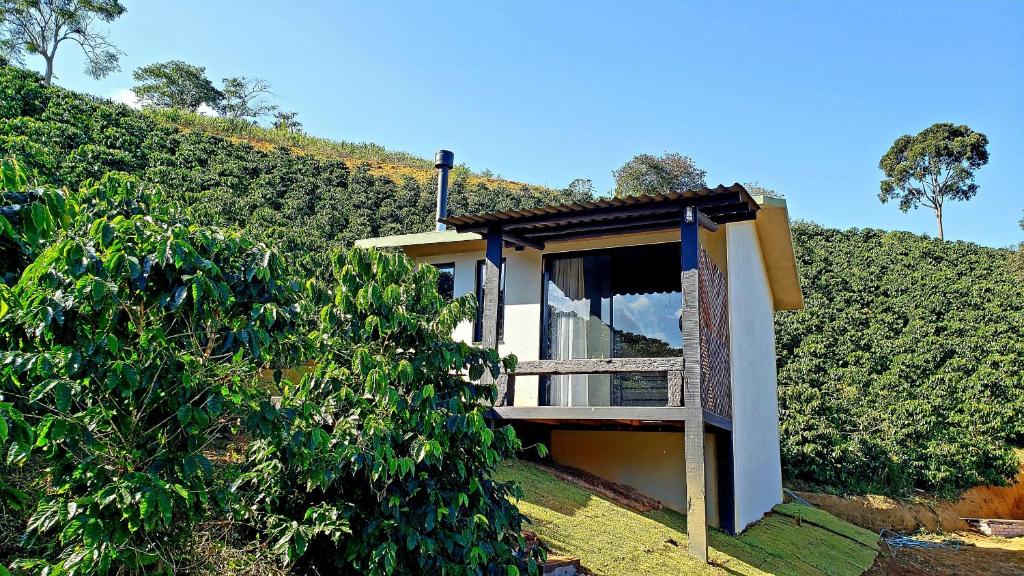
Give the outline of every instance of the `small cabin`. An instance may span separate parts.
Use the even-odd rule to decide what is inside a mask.
[[[416,261],[438,267],[441,291],[451,298],[472,292],[480,303],[476,320],[457,327],[453,337],[518,357],[517,371],[498,377],[499,398],[491,417],[513,424],[524,439],[544,441],[556,464],[583,470],[634,489],[688,515],[689,551],[706,561],[706,525],[735,535],[782,501],[774,324],[774,311],[803,307],[785,200],[752,196],[742,185],[729,186],[510,211],[448,216],[439,200],[439,231],[362,240],[357,245],[399,248]]]

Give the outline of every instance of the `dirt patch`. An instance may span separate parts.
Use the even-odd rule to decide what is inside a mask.
[[[888,529],[900,532],[912,532],[918,530],[937,532],[970,531],[970,527],[961,518],[967,517],[1024,520],[1024,467],[1015,484],[1005,487],[977,487],[967,491],[959,501],[951,502],[932,499],[920,499],[914,502],[904,502],[884,496],[841,496],[804,492],[796,492],[799,496],[834,515],[854,524],[876,531]],[[1024,451],[1018,451],[1019,456],[1024,463]]]
[[[964,542],[958,550],[942,549],[910,549],[904,548],[893,550],[883,546],[874,566],[863,576],[973,576],[981,574],[988,576],[1024,576],[1024,538],[1011,539],[989,538],[972,532],[958,532],[954,534],[943,534],[942,538],[955,538]]]

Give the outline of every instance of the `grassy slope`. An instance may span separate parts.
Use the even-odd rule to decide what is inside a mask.
[[[737,538],[715,531],[710,534],[710,566],[703,566],[686,554],[686,517],[669,509],[639,514],[620,507],[575,485],[556,478],[537,466],[522,461],[505,464],[498,475],[499,479],[520,481],[525,493],[519,507],[533,522],[533,527],[543,542],[556,552],[578,557],[586,568],[599,575],[643,574],[647,576],[672,576],[706,574],[758,575],[857,576],[872,566],[878,551],[876,536],[819,510],[788,504],[777,506],[776,512],[750,528]],[[798,526],[794,516],[803,519]]]

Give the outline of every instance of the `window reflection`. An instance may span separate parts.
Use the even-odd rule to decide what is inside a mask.
[[[454,282],[455,268],[454,263],[433,264],[438,272],[438,280],[437,285],[438,293],[447,301],[451,301],[454,297]]]
[[[661,357],[682,355],[682,337],[680,329],[681,299],[678,243],[672,243],[559,255],[546,258],[545,271],[546,283],[545,355],[551,359],[626,357]],[[548,381],[547,401],[549,405],[578,406],[664,406],[667,402],[667,383],[665,374],[632,374],[551,376]]]

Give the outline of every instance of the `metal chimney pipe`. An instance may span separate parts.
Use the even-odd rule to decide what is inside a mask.
[[[454,155],[451,151],[440,149],[435,153],[435,166],[438,170],[438,183],[436,213],[436,230],[441,231],[446,230],[446,225],[439,221],[447,216],[448,190],[448,174],[454,163]]]

